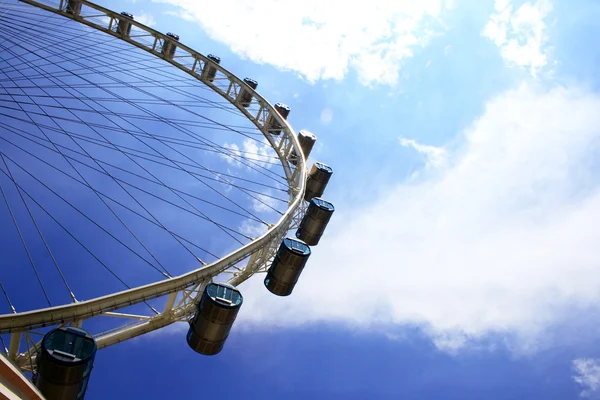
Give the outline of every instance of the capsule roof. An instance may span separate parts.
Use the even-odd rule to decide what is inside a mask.
[[[133,14],[126,12],[125,13],[124,11],[119,14],[121,15],[131,19],[135,19],[134,18]]]
[[[330,211],[334,211],[335,209],[333,205],[333,204],[318,197],[316,197],[311,200],[312,204],[313,203],[318,207],[323,210]]]
[[[177,41],[179,41],[179,35],[169,32],[167,32],[166,35],[167,36],[172,38],[176,40]]]
[[[317,138],[315,134],[307,130],[300,130],[299,133],[302,136],[312,139],[316,141]]]
[[[244,78],[244,82],[251,84],[258,85],[258,82],[256,80],[249,78]]]
[[[220,57],[216,56],[212,54],[208,54],[207,57],[209,59],[217,63],[220,63],[221,60]]]
[[[310,247],[307,244],[300,240],[291,238],[288,237],[283,240],[283,245],[291,251],[302,255],[310,255],[311,253]]]
[[[224,287],[235,290],[237,290],[237,288],[235,286],[230,284],[226,282],[212,282],[212,284],[213,284]]]
[[[331,174],[333,173],[333,169],[327,165],[323,163],[319,162],[316,162],[315,165],[316,168],[320,170]]]
[[[69,364],[71,365],[85,362],[94,356],[97,349],[96,342],[90,334],[81,328],[71,327],[59,327],[46,335],[42,341],[42,347],[56,362]]]
[[[241,305],[243,301],[243,297],[238,289],[231,285],[226,283],[209,283],[206,287],[205,291],[208,296],[216,303],[221,306],[228,307],[237,307]]]
[[[289,106],[283,103],[276,103],[275,106],[277,108],[281,108],[289,111],[292,109]]]

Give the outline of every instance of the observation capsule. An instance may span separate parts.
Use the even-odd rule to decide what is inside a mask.
[[[316,162],[312,166],[307,178],[304,200],[309,201],[315,197],[320,197],[322,196],[329,181],[333,173],[332,168],[325,164],[320,162]]]
[[[33,382],[47,400],[58,400],[83,399],[86,391],[97,348],[94,338],[83,329],[72,327],[60,327],[46,334],[41,343],[41,348],[37,356],[37,371],[33,377]]]
[[[314,197],[310,202],[307,210],[300,224],[296,233],[297,238],[304,241],[307,244],[313,246],[318,244],[321,237],[334,211],[334,205],[318,197]]]
[[[285,238],[282,242],[264,281],[266,288],[272,293],[279,296],[287,296],[291,294],[298,279],[311,253],[310,247],[303,242],[292,238]]]
[[[210,62],[211,61],[215,64],[220,64],[221,59],[217,56],[210,54],[207,57],[210,61],[206,63],[204,66],[204,71],[203,71],[207,81],[212,82],[215,78],[217,72],[217,68]]]
[[[197,305],[196,314],[190,322],[190,328],[187,335],[187,341],[189,346],[195,351],[201,354],[208,355],[214,355],[219,353],[222,349],[241,306],[243,301],[241,293],[234,287],[225,283],[210,283],[206,287],[200,300]]]
[[[280,135],[282,126],[278,123],[276,119],[273,115],[269,115],[267,121],[267,125],[270,133],[274,135]],[[275,109],[284,120],[286,120],[291,110],[290,107],[283,103],[276,103],[274,106]]]
[[[118,23],[117,28],[117,33],[121,34],[124,37],[129,37],[131,32],[132,26],[131,21],[135,19],[134,18],[133,14],[125,12],[121,12],[120,14],[121,16]]]
[[[301,148],[304,154],[305,160],[308,158],[317,139],[316,135],[306,130],[300,130],[297,137]],[[296,159],[292,158],[289,162],[296,166],[298,162],[297,160],[298,156],[295,151],[291,151],[296,157]]]
[[[242,88],[238,96],[239,96],[239,100],[240,104],[244,107],[248,107],[250,105],[253,96],[251,91],[244,87],[245,88]],[[254,80],[249,78],[246,78],[243,80],[251,89],[256,90],[258,83],[258,82]]]
[[[176,44],[179,40],[179,36],[175,34],[169,32],[165,34],[168,38],[169,39],[164,39],[162,47],[162,53],[163,57],[167,59],[171,59],[174,57],[176,50],[177,46]]]
[[[82,6],[81,0],[68,0],[67,3],[66,7],[66,11],[69,15],[70,14],[77,16],[80,15]]]

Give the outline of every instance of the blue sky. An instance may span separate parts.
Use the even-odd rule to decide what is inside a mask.
[[[259,277],[240,286],[246,300],[224,351],[216,357],[200,357],[187,348],[184,323],[99,352],[87,398],[156,398],[232,394],[242,398],[572,399],[600,397],[600,344],[598,340],[600,269],[596,254],[600,211],[597,158],[600,137],[599,52],[594,42],[599,33],[600,4],[591,0],[514,0],[392,1],[372,1],[369,7],[347,2],[229,1],[208,3],[189,0],[99,1],[108,8],[132,12],[138,20],[164,32],[175,31],[184,43],[205,54],[218,54],[229,71],[259,80],[259,92],[273,103],[281,101],[291,105],[290,122],[295,129],[311,129],[319,138],[311,158],[331,165],[335,172],[325,196],[337,206],[327,233],[314,252],[292,296],[280,299],[266,292]]]

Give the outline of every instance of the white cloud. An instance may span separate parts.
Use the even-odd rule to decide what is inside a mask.
[[[456,353],[464,347],[469,340],[467,336],[462,334],[459,334],[455,332],[452,332],[448,334],[441,333],[437,333],[433,339],[434,343],[439,350],[449,353]]]
[[[416,150],[416,151],[425,155],[427,159],[427,167],[439,167],[444,165],[446,161],[446,151],[444,148],[427,145],[420,144],[413,140],[404,138],[400,138],[400,144],[405,147],[410,147]]]
[[[263,143],[249,138],[244,140],[241,148],[235,143],[225,143],[224,147],[228,150],[227,153],[220,153],[219,155],[222,159],[226,160],[228,164],[238,166],[246,165],[249,169],[251,164],[254,167],[265,168],[270,169],[271,167],[279,162],[275,155],[274,151],[268,143]]]
[[[154,17],[150,14],[142,12],[140,13],[135,15],[134,17],[136,21],[141,23],[147,26],[152,27],[156,25],[156,21]]]
[[[320,116],[320,120],[322,124],[326,126],[331,124],[331,123],[333,119],[333,111],[331,110],[332,109],[327,108],[323,109]]]
[[[182,17],[195,20],[215,39],[229,45],[234,52],[257,62],[268,63],[280,68],[298,72],[309,80],[343,78],[350,68],[354,68],[364,83],[380,83],[393,84],[398,80],[401,61],[412,56],[414,49],[425,44],[434,32],[429,27],[429,23],[441,29],[438,19],[442,14],[446,0],[371,0],[367,6],[363,3],[354,1],[334,0],[324,2],[319,0],[294,1],[258,0],[250,2],[239,0],[226,0],[219,2],[199,2],[195,0],[154,0],[177,6]],[[228,10],[226,18],[214,18],[224,10]]]
[[[546,33],[547,27],[545,20],[553,9],[549,0],[538,0],[534,2],[526,2],[513,13],[513,6],[510,0],[495,0],[495,13],[490,18],[483,32],[484,36],[492,40],[500,49],[502,57],[511,64],[529,69],[532,75],[536,76],[537,72],[548,63],[547,48],[547,42],[548,38]]]
[[[274,198],[272,192],[268,191],[263,194],[254,196],[257,197],[252,199],[252,207],[254,211],[259,212],[270,212],[277,208],[280,203]]]
[[[250,161],[255,162],[262,166],[266,168],[270,168],[272,164],[271,163],[278,159],[274,158],[275,154],[271,146],[267,143],[260,143],[254,140],[250,139],[246,139],[243,143],[243,149],[245,153],[245,158]]]
[[[256,238],[265,233],[269,229],[266,225],[258,222],[247,219],[245,219],[241,224],[237,231],[243,234],[250,237]]]
[[[577,374],[573,378],[582,388],[581,396],[588,398],[600,398],[600,359],[577,359],[573,361],[573,368]]]
[[[390,185],[385,196],[359,209],[346,204],[338,208],[320,244],[313,249],[313,254],[292,296],[281,298],[270,295],[256,278],[244,285],[246,303],[242,318],[259,326],[278,324],[291,326],[316,321],[338,322],[363,329],[373,328],[383,333],[387,326],[392,334],[402,326],[421,326],[442,349],[454,351],[462,346],[500,336],[514,350],[535,351],[548,327],[559,323],[578,307],[592,309],[600,303],[600,260],[597,255],[600,220],[600,185],[597,178],[600,135],[600,97],[583,91],[561,88],[545,91],[523,85],[488,102],[484,114],[464,132],[464,142],[457,150],[450,152],[445,167],[432,169],[415,182]]]
[[[223,153],[219,153],[219,156],[227,162],[228,164],[233,165],[240,166],[242,165],[240,161],[241,156],[241,152],[239,146],[235,143],[225,143],[223,147],[228,150]]]

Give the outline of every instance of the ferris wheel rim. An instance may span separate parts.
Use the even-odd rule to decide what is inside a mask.
[[[261,107],[262,125],[260,118],[253,118],[238,100],[240,92],[235,98],[225,93],[210,82],[206,82],[200,75],[172,58],[168,59],[155,49],[151,50],[132,40],[127,40],[120,34],[85,20],[78,15],[72,15],[63,11],[65,1],[61,0],[58,10],[34,0],[17,0],[76,21],[125,41],[148,52],[187,73],[226,99],[247,117],[263,134],[276,153],[284,169],[290,198],[287,209],[275,224],[269,227],[265,233],[216,261],[178,276],[87,300],[56,306],[9,314],[0,315],[0,333],[12,333],[25,331],[36,328],[83,320],[106,312],[177,292],[199,283],[214,276],[260,250],[279,241],[288,230],[293,219],[299,217],[294,213],[301,211],[306,182],[306,163],[302,148],[292,127],[267,100],[237,76],[218,64],[211,62],[210,66],[226,76],[231,82],[252,93],[252,98],[257,100]],[[265,124],[267,116],[276,120],[281,130],[281,140],[278,145]],[[134,20],[128,20],[131,24],[150,33],[157,40],[167,40],[168,36]],[[85,0],[79,0],[79,3],[95,9],[118,21],[118,13]],[[186,50],[199,61],[205,63],[210,62],[210,58],[177,41],[177,47]],[[254,271],[245,271],[229,281],[238,285],[253,275]],[[296,165],[289,162],[294,153]]]

